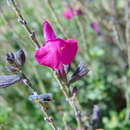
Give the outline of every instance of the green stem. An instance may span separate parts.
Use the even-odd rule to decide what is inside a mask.
[[[20,23],[23,24],[27,32],[29,33],[30,37],[34,42],[39,49],[40,47],[40,45],[36,37],[35,32],[31,31],[31,30],[28,24],[27,23],[27,22],[22,15],[18,7],[17,6],[16,2],[14,1],[16,0],[12,0],[12,5],[15,11],[18,18],[20,18]]]
[[[57,130],[58,130],[58,129],[55,124],[52,118],[49,116],[45,105],[39,102],[39,104],[41,107],[41,109],[43,113],[46,117],[46,119],[52,128],[52,129]]]
[[[65,97],[67,102],[69,103],[71,107],[74,111],[76,120],[78,125],[78,128],[80,128],[80,130],[83,130],[82,125],[81,119],[80,116],[80,111],[79,111],[75,102],[74,99],[71,98],[68,93],[66,89],[66,85],[63,83],[62,82],[58,76],[59,75],[55,74],[55,78],[59,85],[61,90]]]
[[[50,119],[49,115],[48,115],[48,112],[47,112],[45,105],[40,102],[37,103],[41,106],[41,109],[43,112],[44,115],[45,115],[50,126],[53,128],[53,130],[58,130],[58,128],[56,126],[52,118]],[[26,82],[24,82],[27,87],[29,87],[33,93],[37,93],[37,91],[34,89],[29,79],[28,78],[23,72],[20,73],[23,75],[23,78],[25,79],[24,81]],[[50,119],[50,120],[49,119]]]

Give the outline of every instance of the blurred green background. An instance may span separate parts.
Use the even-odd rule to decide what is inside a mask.
[[[124,19],[127,14],[124,10],[126,6],[124,0],[80,0],[80,4],[75,0],[52,0],[51,2],[54,11],[51,10],[46,0],[16,0],[23,16],[28,22],[31,29],[35,31],[41,44],[44,43],[42,32],[42,22],[47,19],[52,25],[58,36],[64,38],[64,36],[61,32],[61,26],[68,36],[68,37],[78,41],[79,49],[78,54],[75,59],[75,63],[71,72],[70,75],[81,60],[87,64],[90,71],[83,79],[73,84],[73,86],[77,86],[78,90],[78,94],[77,97],[84,111],[84,114],[92,112],[93,105],[96,104],[100,107],[101,113],[101,118],[97,127],[106,130],[129,130],[130,128],[129,112],[130,108],[129,101],[130,96],[129,81],[130,71],[128,63],[128,49],[126,37],[126,22]],[[6,70],[5,54],[22,48],[27,52],[27,60],[24,67],[24,71],[32,81],[33,86],[37,88],[39,92],[43,93],[47,92],[53,94],[54,101],[51,105],[51,109],[49,113],[54,116],[55,123],[64,130],[66,125],[76,127],[76,122],[74,119],[72,111],[59,90],[58,84],[53,77],[52,72],[47,67],[39,66],[33,58],[33,54],[35,50],[33,43],[29,38],[27,33],[22,25],[18,22],[17,17],[13,9],[7,5],[6,0],[0,0],[0,75],[7,74],[11,74]],[[19,84],[15,84],[5,89],[0,89],[0,130],[51,130],[50,126],[43,120],[42,113],[38,106],[28,100],[29,92],[27,88]],[[63,12],[68,4],[75,8],[80,8],[84,15],[77,16],[70,20],[65,19],[63,16]],[[100,27],[102,34],[101,36],[97,35],[95,31],[91,27],[91,23],[97,23]]]

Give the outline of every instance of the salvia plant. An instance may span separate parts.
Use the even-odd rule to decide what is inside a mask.
[[[24,14],[20,9],[19,4],[14,0],[7,0],[8,5],[13,9],[12,12],[16,14],[17,20],[24,28],[28,34],[29,39],[34,43],[34,47],[35,49],[31,55],[28,54],[28,50],[20,45],[20,49],[15,50],[17,51],[8,52],[4,57],[6,64],[6,74],[0,74],[0,88],[3,89],[10,87],[17,84],[26,88],[27,94],[25,97],[28,101],[37,106],[36,109],[40,109],[40,113],[43,117],[44,122],[43,125],[47,124],[51,129],[56,130],[104,130],[100,127],[99,123],[101,123],[102,117],[102,112],[100,108],[96,103],[92,104],[89,100],[84,102],[92,105],[83,107],[79,99],[78,94],[80,94],[80,86],[75,84],[85,79],[83,77],[90,77],[87,74],[91,73],[91,67],[88,67],[88,63],[89,59],[88,56],[83,54],[86,50],[86,43],[91,49],[91,44],[88,44],[87,37],[87,33],[85,29],[85,23],[88,19],[92,22],[88,24],[100,41],[110,39],[101,29],[100,22],[103,22],[104,26],[109,30],[113,30],[115,37],[110,41],[117,44],[120,51],[124,51],[121,44],[121,40],[127,44],[128,48],[126,53],[123,54],[128,57],[127,65],[124,67],[129,68],[129,35],[127,35],[129,32],[129,12],[129,7],[130,1],[126,0],[126,4],[125,9],[127,15],[125,17],[126,27],[125,34],[125,38],[122,40],[121,37],[121,33],[117,30],[125,26],[116,21],[117,16],[114,6],[115,4],[113,0],[112,1],[113,10],[112,10],[102,2],[103,9],[111,16],[113,23],[109,23],[110,26],[107,26],[107,24],[99,18],[96,19],[91,13],[87,13],[88,9],[85,7],[84,3],[89,3],[89,0],[84,1],[80,0],[74,0],[72,3],[68,0],[63,3],[63,7],[65,8],[61,14],[64,20],[72,21],[74,25],[80,34],[72,36],[71,32],[64,28],[64,23],[61,22],[53,6],[53,1],[49,0],[45,0],[44,2],[50,11],[54,18],[54,21],[52,22],[47,18],[42,19],[41,27],[44,43],[39,42],[39,36],[36,31],[32,31],[30,23],[26,19],[23,14]],[[27,63],[29,58],[33,59],[37,65],[42,69],[46,68],[50,70],[49,73],[55,79],[53,79],[58,85],[58,92],[63,99],[67,107],[61,105],[62,109],[57,110],[55,94],[50,90],[44,92],[39,90],[34,82],[27,73],[24,68],[28,68]],[[126,112],[125,120],[129,120],[130,111],[129,109],[130,107],[129,90],[128,93],[125,89],[126,102],[127,111]],[[67,117],[72,117],[74,121],[72,124],[67,122],[63,117],[59,116],[57,117],[61,124],[56,123],[56,114],[63,113],[64,116],[68,110]],[[94,53],[90,51],[88,52],[94,59],[96,56],[96,47],[95,47]],[[40,82],[42,87],[46,85],[42,85],[42,79],[47,77],[41,77],[37,75],[37,77]],[[59,33],[56,33],[54,23],[56,23],[58,28]],[[92,79],[95,84],[104,84]],[[82,45],[83,49],[80,48],[81,40],[84,44]],[[106,118],[102,121],[107,122],[109,121]],[[102,55],[103,51],[101,51],[98,55]],[[98,73],[101,69],[99,64],[99,66]],[[33,70],[33,66],[29,67]],[[128,79],[124,80],[128,83]],[[97,101],[101,96],[97,97]],[[76,58],[79,58],[78,63]],[[85,96],[81,94],[82,98]],[[80,40],[77,39],[78,35]],[[52,112],[56,109],[55,113]],[[96,73],[94,76],[97,77]],[[103,78],[106,79],[105,75]],[[112,80],[111,78],[107,80]],[[100,92],[98,91],[98,92],[100,96]],[[37,124],[35,124],[37,129]],[[81,58],[79,55],[80,52]],[[125,88],[126,90],[126,83]],[[88,84],[88,82],[85,83]]]

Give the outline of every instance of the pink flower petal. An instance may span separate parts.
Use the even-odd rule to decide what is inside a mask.
[[[73,40],[65,40],[60,38],[56,38],[56,36],[52,28],[48,22],[46,20],[43,24],[43,30],[45,41],[46,41],[44,45],[37,50],[35,52],[34,56],[36,61],[41,65],[50,67],[50,68],[59,70],[62,74],[63,70],[63,65],[66,64],[70,64],[71,62],[74,58],[77,52],[78,47],[77,45],[77,41]]]
[[[76,55],[78,47],[77,42],[76,40],[65,40],[66,44],[65,47],[62,51],[62,56],[61,57],[63,64],[70,64],[72,60],[73,60]]]
[[[57,50],[61,56],[62,50],[62,48],[64,48],[66,44],[66,41],[64,39],[58,38],[57,39],[49,41],[45,44],[48,44],[49,43],[52,49],[53,47],[53,50]]]
[[[52,40],[56,39],[56,35],[51,26],[46,20],[43,24],[43,33],[45,42],[49,41],[47,40]]]
[[[37,50],[36,51],[34,56],[36,61],[40,64],[44,66],[47,66],[54,69],[58,69],[61,65],[61,59],[60,61],[61,57],[56,49],[55,51],[54,48],[53,49],[50,45],[50,43],[48,43],[44,45],[44,46]]]

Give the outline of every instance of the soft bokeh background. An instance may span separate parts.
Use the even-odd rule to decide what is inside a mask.
[[[78,93],[77,97],[85,112],[84,114],[92,112],[93,105],[96,104],[101,108],[101,118],[98,125],[98,128],[102,128],[106,130],[130,130],[130,122],[128,113],[130,108],[129,101],[130,90],[128,85],[130,73],[128,62],[128,51],[129,45],[127,45],[126,34],[126,25],[125,16],[127,16],[127,11],[125,12],[126,3],[122,0],[80,0],[81,5],[74,0],[53,0],[51,1],[54,11],[49,7],[46,0],[16,0],[23,15],[28,22],[31,29],[34,29],[41,44],[44,42],[41,25],[44,20],[48,20],[52,25],[58,36],[64,38],[64,36],[61,32],[61,26],[67,36],[76,40],[78,40],[79,46],[78,54],[75,59],[75,64],[73,65],[73,69],[70,74],[74,71],[75,66],[81,61],[85,61],[90,70],[89,74],[79,81],[72,85],[78,87]],[[55,101],[51,104],[51,108],[50,112],[54,117],[56,124],[64,129],[64,125],[71,125],[76,128],[76,122],[73,117],[73,113],[59,90],[58,85],[54,79],[51,71],[46,67],[39,66],[33,58],[35,47],[33,43],[29,38],[27,33],[21,24],[17,20],[16,14],[12,8],[7,5],[6,0],[0,0],[0,75],[9,74],[6,69],[6,64],[4,56],[8,52],[16,51],[17,49],[22,48],[27,52],[27,61],[24,67],[24,71],[32,81],[34,87],[35,87],[42,93],[48,92],[52,93]],[[43,120],[42,113],[38,106],[28,100],[29,93],[27,88],[19,84],[16,84],[5,89],[0,89],[0,130],[51,130],[50,126]],[[66,7],[68,3],[74,8],[79,8],[83,11],[83,15],[74,17],[72,20],[65,19],[62,14]],[[91,23],[97,23],[100,27],[102,35],[97,35],[95,31],[91,27]]]

